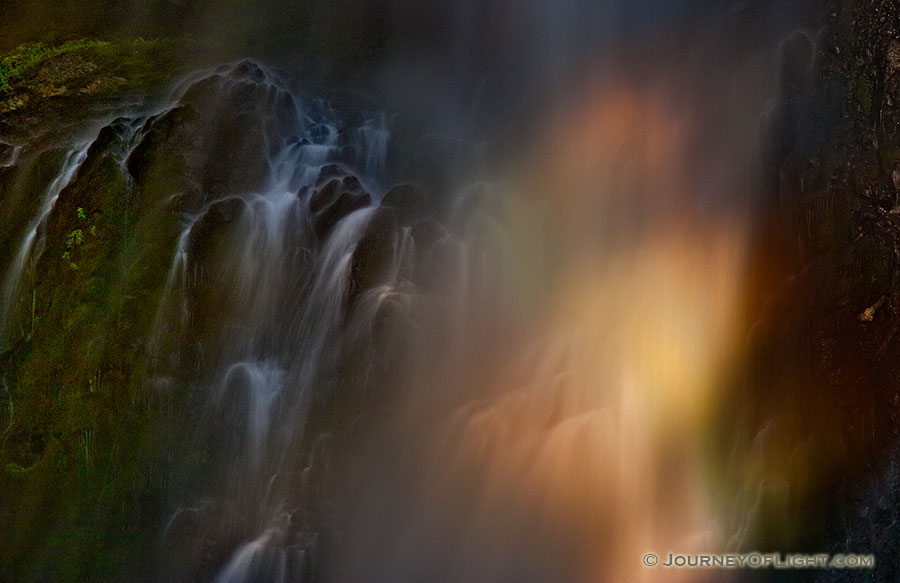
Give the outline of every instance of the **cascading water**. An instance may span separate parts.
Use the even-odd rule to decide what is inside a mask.
[[[311,572],[310,556],[315,554],[317,533],[302,514],[315,510],[304,500],[312,496],[318,464],[327,463],[327,430],[308,426],[308,417],[336,394],[362,389],[334,385],[339,371],[351,365],[351,346],[369,334],[382,302],[403,285],[409,266],[408,230],[398,231],[390,210],[376,208],[382,194],[387,138],[383,115],[348,128],[327,101],[312,100],[307,104],[272,72],[247,61],[187,77],[155,112],[122,116],[105,126],[93,142],[74,146],[66,155],[4,278],[3,322],[10,318],[28,260],[35,264],[45,249],[39,236],[61,193],[77,178],[79,168],[109,156],[135,192],[159,143],[181,130],[194,148],[185,192],[163,192],[157,205],[180,208],[181,224],[149,337],[147,387],[192,386],[203,402],[191,408],[203,421],[193,427],[179,426],[179,436],[214,458],[213,470],[201,477],[204,485],[182,499],[175,499],[160,545],[178,544],[181,553],[170,569],[176,578],[198,572],[219,581],[296,580]],[[187,546],[212,534],[224,537],[213,564],[193,563]],[[176,535],[187,517],[199,520],[203,538],[188,541]],[[206,123],[220,125],[219,141],[199,142]],[[383,249],[356,249],[363,237],[375,238]],[[246,148],[233,148],[234,140],[245,140]],[[365,384],[348,378],[346,384]]]
[[[198,520],[204,539],[226,537],[217,564],[203,566],[216,571],[215,581],[285,581],[302,579],[312,569],[308,564],[316,550],[316,530],[298,517],[312,510],[303,500],[311,495],[315,458],[327,455],[316,448],[328,436],[311,434],[307,419],[330,394],[354,389],[332,386],[349,357],[347,345],[357,341],[346,330],[369,328],[376,313],[350,310],[351,295],[365,292],[359,271],[377,269],[362,263],[356,250],[376,214],[372,193],[380,194],[387,133],[372,120],[348,129],[325,101],[306,106],[271,73],[245,62],[197,81],[183,93],[182,102],[201,84],[219,83],[214,92],[200,99],[228,103],[242,98],[249,112],[242,120],[266,149],[249,155],[266,157],[257,182],[245,189],[225,187],[221,194],[205,194],[202,208],[186,216],[157,314],[155,364],[160,380],[180,374],[165,364],[188,359],[189,379],[207,399],[191,441],[209,443],[217,463],[207,490],[193,493],[200,500],[211,495],[213,501],[202,517],[178,507],[166,533],[178,532],[180,517]],[[197,327],[203,311],[216,315],[191,357],[178,353],[179,340],[186,330]],[[386,268],[381,290],[399,286],[405,274]],[[196,541],[163,539],[163,545],[185,546]],[[198,289],[212,284],[211,295],[199,302]],[[389,246],[396,247],[398,234],[387,232]],[[222,237],[210,250],[211,237]]]
[[[72,150],[65,154],[63,165],[60,171],[47,188],[38,216],[29,223],[22,241],[18,245],[18,250],[2,281],[2,303],[0,303],[0,343],[5,336],[6,324],[11,312],[15,307],[17,292],[30,258],[41,255],[42,249],[42,242],[39,236],[40,227],[47,218],[52,210],[61,191],[70,183],[87,154],[87,145],[78,145]]]
[[[816,32],[781,23],[784,7],[750,1],[724,11],[686,0],[674,3],[530,4],[514,16],[503,2],[488,2],[485,22],[468,20],[475,7],[419,6],[425,21],[452,27],[446,54],[417,58],[401,46],[359,83],[377,97],[320,90],[302,76],[246,59],[185,74],[165,95],[112,106],[77,136],[43,137],[0,151],[0,182],[28,215],[21,228],[0,229],[14,252],[4,259],[0,311],[0,443],[16,453],[4,480],[77,474],[65,491],[82,497],[51,527],[66,535],[45,544],[23,536],[14,566],[40,580],[54,580],[67,566],[43,567],[56,548],[116,548],[108,571],[87,551],[79,576],[181,582],[608,581],[721,580],[722,572],[650,569],[640,563],[644,552],[714,553],[747,549],[768,505],[792,501],[786,485],[806,460],[799,447],[777,471],[761,467],[767,431],[745,412],[731,454],[709,444],[758,315],[751,263],[760,193],[768,187],[766,139],[787,124],[784,111],[813,76]],[[13,525],[40,524],[57,502],[50,489],[25,499]],[[755,461],[745,471],[732,469],[744,448]],[[682,12],[701,5],[707,20],[694,24]]]

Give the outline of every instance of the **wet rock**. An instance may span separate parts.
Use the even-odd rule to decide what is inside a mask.
[[[323,185],[312,192],[309,199],[309,208],[311,212],[318,213],[324,210],[336,200],[340,193],[340,180],[336,179],[331,179]]]
[[[93,80],[84,87],[80,88],[78,93],[89,95],[95,95],[103,93],[107,93],[118,89],[125,85],[128,81],[123,77],[114,76],[110,77],[101,77]]]
[[[347,176],[340,180],[336,178],[330,180],[320,188],[313,191],[309,200],[310,211],[314,214],[313,225],[316,236],[320,241],[325,239],[333,227],[344,217],[354,211],[371,205],[371,198],[356,178],[352,176]]]
[[[16,148],[9,144],[0,141],[0,167],[2,167],[11,164],[15,158],[16,152]]]
[[[170,197],[168,207],[172,212],[191,215],[195,213],[198,208],[202,208],[206,197],[202,191],[196,188],[188,188],[175,194]]]
[[[245,209],[245,201],[236,197],[231,197],[212,203],[206,213],[194,224],[189,237],[189,245],[190,251],[195,260],[201,263],[210,259],[224,238],[228,227],[237,221]]]
[[[847,446],[844,452],[822,454],[817,466],[840,476],[826,498],[835,502],[830,509],[815,510],[814,518],[829,526],[817,545],[863,548],[877,554],[897,547],[897,532],[886,529],[877,505],[881,491],[873,491],[874,475],[894,471],[898,458],[895,445],[897,409],[896,393],[898,325],[896,197],[900,182],[897,160],[900,146],[900,38],[897,27],[900,5],[895,0],[860,0],[848,3],[834,2],[832,21],[821,38],[815,38],[815,46],[841,46],[841,51],[816,51],[814,60],[815,76],[801,99],[795,101],[782,126],[796,137],[789,147],[801,147],[804,139],[813,142],[821,163],[808,170],[777,162],[779,174],[791,174],[791,180],[780,179],[779,198],[804,210],[788,212],[790,222],[801,216],[804,226],[792,222],[786,231],[803,242],[801,275],[794,284],[805,305],[790,308],[766,341],[763,355],[753,363],[762,370],[774,370],[790,360],[798,344],[775,344],[792,335],[810,346],[816,356],[814,390],[794,389],[797,400],[815,401],[829,413],[828,433]],[[844,581],[843,574],[822,574],[817,581]],[[788,76],[784,84],[799,88],[799,71]],[[890,580],[891,570],[874,571],[873,580]],[[860,480],[863,464],[871,475]],[[797,56],[806,51],[797,43]],[[885,445],[894,451],[884,457]],[[865,431],[858,423],[865,418]]]
[[[180,105],[161,115],[149,118],[142,129],[143,137],[127,160],[128,171],[140,182],[155,181],[162,187],[173,181],[173,175],[190,185],[199,185],[209,199],[257,191],[265,181],[268,171],[265,134],[260,115],[229,106],[229,100],[235,97],[231,87],[223,86],[217,78],[211,77],[195,83]],[[185,184],[169,184],[169,194],[185,189]]]
[[[160,115],[147,118],[138,132],[139,139],[124,163],[140,192],[141,204],[148,209],[164,200],[173,210],[194,215],[217,194],[202,188],[201,176],[206,163],[206,157],[202,151],[202,135],[196,130],[200,124],[198,113],[191,106],[180,106]]]
[[[50,59],[39,71],[35,78],[38,85],[50,86],[62,84],[93,72],[98,68],[98,65],[92,61],[84,59],[81,55],[74,53],[66,53],[57,57]]]
[[[68,93],[67,87],[63,86],[57,86],[48,84],[46,85],[40,85],[34,89],[41,98],[46,98],[62,96]]]
[[[185,105],[192,105],[200,107],[210,104],[223,89],[225,80],[221,74],[218,73],[201,79],[193,83],[187,90],[182,98],[181,103]]]
[[[12,112],[25,107],[29,103],[30,99],[27,94],[23,94],[19,95],[15,95],[5,100],[0,100],[0,114]]]
[[[117,149],[123,145],[122,139],[127,131],[127,121],[123,118],[118,118],[102,128],[88,150],[87,157],[83,165],[82,173],[86,173],[91,172],[94,167],[101,163],[105,156],[113,155]]]
[[[393,187],[386,193],[381,202],[381,206],[385,208],[389,208],[393,210],[399,222],[406,224],[410,224],[421,218],[425,211],[425,197],[422,191],[418,187],[408,184],[404,184]]]
[[[343,185],[344,181],[351,176],[347,170],[338,164],[328,164],[321,168],[313,186],[304,186],[298,191],[297,195],[300,200],[308,200],[308,205],[311,212],[317,213],[333,204],[343,190],[356,189],[360,192],[363,190],[357,179],[353,178],[356,182],[348,181],[345,189]]]
[[[364,192],[364,188],[356,176],[346,176],[342,181],[342,188],[346,191],[357,193],[361,193]]]
[[[895,40],[890,43],[886,53],[886,65],[887,73],[890,75],[900,71],[900,40]]]
[[[147,119],[142,130],[143,136],[126,160],[126,166],[129,172],[136,181],[140,182],[145,179],[153,161],[159,153],[170,150],[185,152],[191,152],[190,134],[191,128],[197,119],[196,111],[192,108],[185,106],[179,106],[161,115],[151,117]]]
[[[348,176],[350,173],[343,167],[337,164],[327,164],[321,168],[318,175],[315,183],[317,188],[322,186],[330,180],[334,178],[342,178]]]
[[[297,108],[290,94],[267,82],[263,71],[254,63],[248,61],[233,67],[223,67],[216,73],[193,83],[185,92],[180,104],[196,111],[196,122],[188,126],[189,131],[199,143],[192,165],[196,179],[206,191],[214,195],[236,194],[257,191],[263,187],[269,171],[268,160],[272,152],[270,144],[278,142],[279,132],[296,126]],[[280,136],[287,140],[291,135]]]
[[[80,48],[53,47],[66,52],[41,60],[18,76],[8,92],[0,97],[0,113],[11,114],[0,116],[0,134],[23,142],[39,136],[72,136],[73,131],[77,132],[75,120],[107,116],[111,107],[127,106],[126,102],[133,102],[138,96],[163,90],[171,80],[171,76],[181,65],[174,62],[176,52],[168,50],[169,42],[163,40],[155,41],[118,42]]]
[[[263,133],[255,123],[255,119],[248,115],[224,120],[207,142],[211,147],[206,152],[201,182],[206,191],[222,194],[257,191],[265,181],[268,171],[268,165],[265,154],[266,143]]]
[[[235,78],[243,78],[251,80],[258,83],[265,81],[266,75],[264,71],[259,64],[251,60],[244,60],[236,65],[231,72],[231,76]]]
[[[353,255],[351,267],[351,284],[347,302],[352,305],[361,293],[378,285],[385,282],[385,277],[389,271],[395,254],[397,231],[397,220],[392,210],[379,208],[375,213],[368,225],[365,233],[360,240]]]

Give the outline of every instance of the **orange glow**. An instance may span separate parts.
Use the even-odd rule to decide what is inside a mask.
[[[563,203],[561,210],[569,215],[617,198],[636,198],[644,204],[657,204],[679,192],[684,166],[681,154],[690,143],[683,124],[667,107],[664,95],[642,94],[618,86],[610,90],[592,95],[576,108],[565,112],[560,120],[550,129],[541,143],[551,145],[545,151],[552,153],[536,177],[544,195]]]
[[[460,409],[450,435],[457,450],[457,461],[471,482],[479,484],[485,507],[509,504],[532,516],[542,531],[554,533],[574,547],[584,581],[720,581],[722,574],[706,569],[679,570],[643,567],[640,559],[646,553],[722,552],[727,540],[711,507],[701,444],[717,382],[736,354],[746,238],[742,225],[729,219],[703,220],[673,207],[660,215],[657,203],[661,196],[690,201],[690,194],[680,189],[686,136],[676,119],[655,100],[622,88],[587,100],[587,110],[572,112],[550,132],[553,156],[545,159],[534,182],[543,187],[537,205],[556,204],[550,237],[560,252],[550,258],[560,274],[532,334],[543,348],[539,358],[523,357],[523,370],[506,370],[497,375],[500,398]],[[615,230],[622,213],[622,197],[629,197],[630,211],[647,228]]]

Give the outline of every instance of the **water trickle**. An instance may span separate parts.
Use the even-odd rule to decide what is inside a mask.
[[[0,300],[0,347],[2,347],[6,337],[6,328],[16,308],[16,299],[23,276],[30,262],[33,264],[43,251],[44,242],[41,236],[41,227],[52,211],[62,190],[72,182],[81,164],[85,161],[90,144],[86,143],[77,145],[66,154],[61,169],[47,188],[37,216],[29,223],[23,238],[17,247],[18,251],[2,280]]]
[[[273,405],[282,390],[284,371],[270,363],[253,363],[239,362],[231,366],[226,372],[221,385],[222,402],[230,401],[237,415],[245,415],[245,419],[234,426],[247,428],[240,441],[245,444],[247,457],[251,469],[259,464],[260,459],[266,452],[266,437],[271,431],[270,425]]]
[[[288,571],[288,556],[286,550],[269,544],[274,535],[270,530],[239,548],[232,558],[225,566],[219,576],[215,579],[216,583],[240,583],[254,581],[270,581],[274,583],[293,580],[293,576],[288,577],[289,573],[293,573],[297,571]],[[302,554],[298,563],[294,568],[302,567]]]
[[[189,78],[173,94],[172,103],[145,122],[134,141],[150,140],[158,123],[191,124],[166,116],[185,107],[199,109],[201,117],[235,119],[236,130],[253,132],[260,149],[238,149],[232,164],[252,168],[260,157],[265,161],[264,175],[258,180],[235,179],[203,186],[202,205],[184,211],[155,318],[150,365],[158,388],[198,382],[207,402],[198,408],[207,421],[186,430],[194,443],[209,443],[220,469],[205,477],[210,482],[196,497],[213,499],[220,513],[191,513],[203,531],[231,541],[232,548],[221,548],[215,581],[296,580],[307,570],[314,543],[321,484],[329,465],[324,428],[308,425],[310,413],[340,401],[350,389],[337,382],[349,364],[347,348],[368,337],[379,306],[408,273],[414,248],[409,228],[395,232],[394,222],[378,223],[385,233],[367,235],[385,239],[383,263],[357,256],[359,241],[376,226],[371,192],[378,193],[384,177],[387,133],[384,116],[378,116],[349,129],[334,108],[322,100],[303,103],[272,72],[245,62]],[[216,161],[217,149],[202,146],[191,161],[200,178]],[[348,321],[351,292],[377,298],[372,308],[360,310]],[[191,497],[179,501],[177,509],[200,507]],[[285,511],[306,518],[285,524]],[[177,530],[167,529],[167,538],[179,535]]]

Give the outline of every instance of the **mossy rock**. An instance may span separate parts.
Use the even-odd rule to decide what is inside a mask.
[[[58,120],[82,118],[95,110],[107,110],[118,102],[124,107],[136,95],[144,95],[162,91],[182,69],[178,57],[180,50],[172,40],[148,40],[138,39],[113,42],[83,39],[60,44],[29,43],[0,58],[0,135],[17,142],[26,142],[38,134],[71,131]]]

